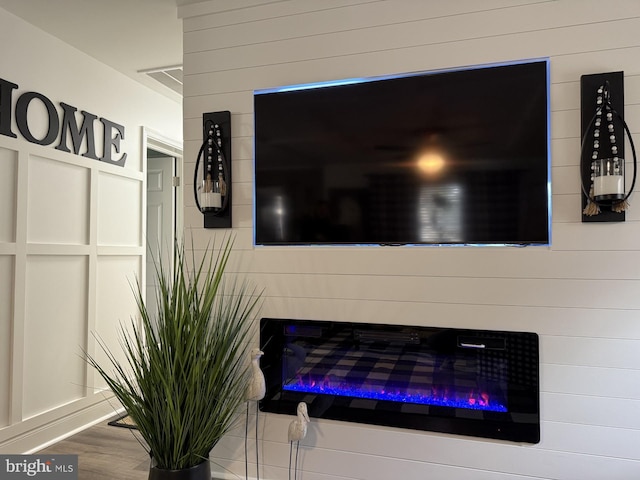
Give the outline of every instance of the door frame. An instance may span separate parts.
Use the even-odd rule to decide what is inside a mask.
[[[143,204],[142,211],[143,215],[142,226],[144,246],[144,253],[142,261],[142,283],[146,293],[147,280],[146,276],[147,234],[147,181],[148,159],[147,150],[150,149],[171,157],[175,158],[175,175],[179,180],[174,192],[175,228],[176,241],[179,245],[183,240],[184,222],[183,216],[184,208],[184,200],[183,187],[184,183],[183,172],[183,147],[182,142],[168,137],[147,127],[142,127],[142,158],[143,180]],[[173,259],[173,254],[169,256]]]

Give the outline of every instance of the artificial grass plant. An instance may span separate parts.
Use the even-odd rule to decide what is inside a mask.
[[[244,403],[249,371],[248,359],[260,296],[243,281],[227,281],[225,271],[232,249],[232,239],[227,237],[218,250],[207,248],[201,260],[197,262],[192,254],[191,271],[186,261],[184,247],[179,245],[176,249],[173,271],[161,261],[156,261],[158,315],[147,310],[142,287],[138,280],[134,289],[140,320],[132,319],[130,331],[121,328],[121,346],[126,360],[120,361],[102,341],[98,342],[108,358],[103,366],[93,356],[87,356],[89,362],[102,377],[135,423],[147,446],[156,468],[179,471],[197,465],[208,458],[211,449],[233,427],[239,407]]]

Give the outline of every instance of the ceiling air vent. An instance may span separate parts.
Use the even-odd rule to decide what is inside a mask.
[[[177,66],[161,67],[139,71],[139,73],[143,73],[145,74],[181,95],[183,94],[183,67],[179,65]]]

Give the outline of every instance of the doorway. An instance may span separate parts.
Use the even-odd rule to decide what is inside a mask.
[[[175,245],[181,240],[182,224],[182,192],[180,179],[182,170],[182,147],[177,142],[169,140],[151,132],[145,131],[144,153],[146,169],[146,261],[145,265],[146,305],[154,319],[157,310],[156,293],[157,285],[156,268],[160,261],[164,267],[172,269]]]

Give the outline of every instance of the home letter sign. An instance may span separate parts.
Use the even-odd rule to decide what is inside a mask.
[[[23,138],[29,142],[40,145],[52,145],[59,137],[59,142],[55,148],[61,151],[70,153],[71,151],[67,144],[70,135],[74,154],[123,167],[128,154],[122,153],[119,158],[114,158],[114,154],[120,154],[121,147],[120,143],[125,137],[125,130],[123,126],[104,118],[99,118],[95,115],[82,110],[82,123],[79,128],[76,118],[77,108],[61,102],[62,117],[60,117],[56,108],[49,98],[37,92],[25,92],[18,97],[16,102],[15,111],[12,111],[13,90],[19,89],[18,85],[0,78],[0,135],[17,138],[16,134],[12,131],[12,118],[15,118],[16,125]],[[28,110],[34,101],[44,105],[46,112],[46,132],[38,138],[33,132],[29,124]],[[97,120],[102,126],[104,136],[102,156],[96,154],[94,124]],[[83,140],[87,141],[84,153],[80,152]]]

